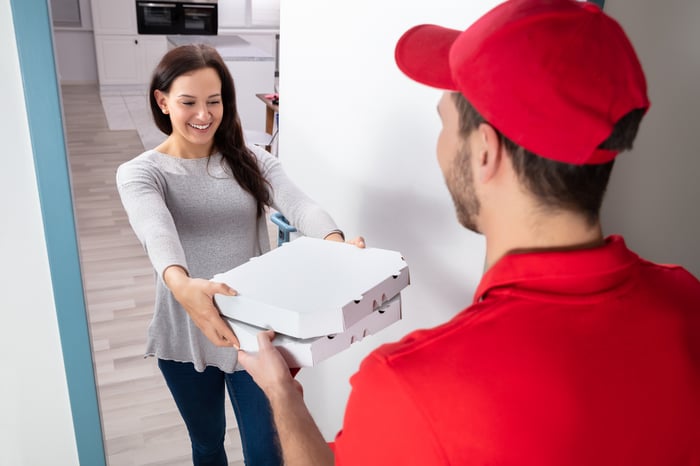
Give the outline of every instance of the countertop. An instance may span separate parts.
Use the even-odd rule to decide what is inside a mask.
[[[225,61],[274,61],[274,56],[254,46],[239,36],[235,35],[176,35],[172,36],[167,36],[169,46],[178,46],[195,43],[203,43],[211,45],[215,47]]]

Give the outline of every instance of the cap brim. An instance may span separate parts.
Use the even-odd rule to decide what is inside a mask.
[[[403,34],[397,43],[395,50],[395,60],[400,70],[410,78],[420,83],[440,89],[453,91],[457,90],[453,80],[449,62],[450,48],[462,31],[427,24],[413,27]]]

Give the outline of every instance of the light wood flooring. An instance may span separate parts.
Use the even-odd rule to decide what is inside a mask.
[[[136,130],[109,131],[97,89],[95,85],[71,85],[62,87],[65,126],[83,276],[106,449],[109,466],[182,466],[191,464],[190,445],[186,430],[153,358],[143,358],[146,330],[152,316],[153,300],[153,270],[140,244],[131,230],[117,194],[114,178],[117,166],[142,152],[144,148]],[[226,444],[230,465],[243,466],[239,436],[231,408],[227,401],[227,418],[229,422]]]

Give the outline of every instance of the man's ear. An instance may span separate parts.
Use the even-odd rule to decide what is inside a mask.
[[[477,158],[478,164],[479,176],[482,182],[487,182],[497,174],[501,166],[503,160],[502,145],[499,135],[495,129],[489,123],[481,123],[476,130],[476,144],[478,151],[474,154]]]

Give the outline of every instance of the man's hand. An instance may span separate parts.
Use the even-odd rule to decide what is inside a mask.
[[[224,283],[218,283],[207,280],[190,278],[180,266],[171,266],[163,274],[164,280],[176,299],[184,308],[194,323],[214,345],[221,347],[238,347],[240,343],[234,333],[221,316],[213,301],[214,295],[219,294],[234,296],[238,293]]]
[[[333,453],[324,439],[304,403],[300,384],[292,377],[288,366],[282,355],[272,343],[275,333],[269,329],[257,335],[259,349],[256,355],[239,349],[238,361],[248,372],[265,393],[269,399],[278,433],[286,466],[331,466],[335,463]]]
[[[301,387],[298,381],[294,379],[286,362],[281,354],[272,343],[275,335],[274,331],[269,330],[258,333],[257,338],[259,348],[257,354],[249,353],[243,350],[239,350],[238,361],[253,378],[258,385],[269,397],[275,395],[275,390],[286,389],[293,387],[297,390],[301,391]]]

